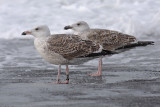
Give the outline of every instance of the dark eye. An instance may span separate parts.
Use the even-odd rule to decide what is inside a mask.
[[[81,23],[77,23],[78,27],[80,24]]]
[[[36,31],[40,29],[39,28],[35,28]]]

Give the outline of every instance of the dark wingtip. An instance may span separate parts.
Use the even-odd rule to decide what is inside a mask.
[[[155,42],[153,41],[138,41],[139,44],[143,44],[150,45],[154,45]]]
[[[64,30],[72,29],[72,27],[70,26],[66,26],[65,25]]]
[[[22,32],[21,36],[22,35],[26,35],[26,32]]]

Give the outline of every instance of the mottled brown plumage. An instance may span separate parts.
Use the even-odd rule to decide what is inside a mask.
[[[70,29],[74,30],[74,33],[78,35],[84,40],[90,40],[99,44],[104,48],[102,49],[109,51],[113,51],[118,48],[122,47],[136,41],[136,38],[133,36],[121,33],[116,31],[103,29],[90,29],[89,25],[85,22],[83,21],[79,21],[81,22],[78,22],[74,24],[67,26],[64,27],[65,30]]]
[[[89,40],[95,43],[100,45],[101,46],[103,50],[108,51],[114,51],[119,48],[131,44],[131,43],[136,41],[136,38],[133,36],[125,34],[115,31],[103,29],[90,29],[89,25],[85,22],[84,21],[80,21],[80,22],[75,23],[71,25],[65,26],[64,28],[65,30],[70,29],[71,29],[75,32],[73,33],[76,34],[84,40]],[[102,59],[101,57],[99,61],[98,72],[95,74],[91,74],[91,76],[100,76],[102,73]]]
[[[54,51],[56,53],[61,55],[65,58],[69,60],[73,59],[74,58],[87,55],[99,50],[99,45],[87,40],[83,40],[76,35],[69,35],[59,34],[55,34],[57,35],[53,35],[48,39],[47,44],[48,42],[48,51]]]
[[[59,65],[57,79],[56,83],[60,83],[67,84],[69,83],[69,69],[68,65],[74,65],[83,63],[83,62],[91,59],[93,59],[84,57],[94,53],[95,51],[99,51],[99,47],[101,51],[101,49],[99,45],[92,42],[93,41],[86,40],[82,40],[79,36],[75,35],[67,34],[57,34],[51,35],[48,26],[44,25],[42,25],[28,31],[25,31],[21,34],[24,35],[32,35],[36,38],[34,38],[34,43],[35,47],[41,56],[48,62],[52,64]],[[61,65],[66,65],[66,81],[62,82],[60,81]],[[101,55],[100,53],[99,55]]]
[[[88,40],[95,41],[95,42],[100,44],[102,45],[104,50],[112,51],[116,49],[132,43],[133,42],[137,41],[135,40],[137,39],[133,36],[121,33],[116,31],[101,29],[89,29],[87,33],[85,32],[81,33],[81,35],[86,35],[88,39]]]

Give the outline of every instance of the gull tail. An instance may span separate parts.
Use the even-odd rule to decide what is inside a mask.
[[[129,44],[119,48],[117,50],[121,49],[132,48],[141,46],[154,45],[154,42],[152,41],[137,41],[139,42]]]

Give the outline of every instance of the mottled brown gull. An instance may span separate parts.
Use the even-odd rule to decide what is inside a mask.
[[[69,72],[68,65],[76,64],[82,62],[88,58],[85,58],[85,56],[89,55],[94,54],[94,52],[98,52],[100,49],[99,45],[87,40],[83,40],[76,35],[68,34],[57,34],[51,35],[48,27],[44,25],[43,25],[27,31],[25,31],[21,34],[24,35],[33,35],[34,37],[34,43],[35,47],[41,56],[47,61],[52,64],[59,65],[57,79],[56,83],[63,83],[68,84],[69,82]],[[61,65],[66,65],[66,77],[67,75],[66,81],[63,82],[59,81],[60,77],[61,69]]]
[[[121,33],[116,31],[104,29],[90,29],[89,24],[88,26],[87,22],[83,21],[79,21],[79,22],[64,27],[65,30],[72,29],[74,32],[74,34],[78,35],[84,40],[90,40],[94,42],[95,43],[100,44],[100,45],[102,48],[104,50],[113,52],[114,51],[117,49],[122,48],[128,46],[130,47],[135,46],[145,45],[152,44],[152,42],[148,41],[150,42],[137,42],[135,37],[130,35]],[[101,76],[102,74],[102,59],[101,57],[99,61],[98,72],[94,74],[89,74],[92,76]]]

